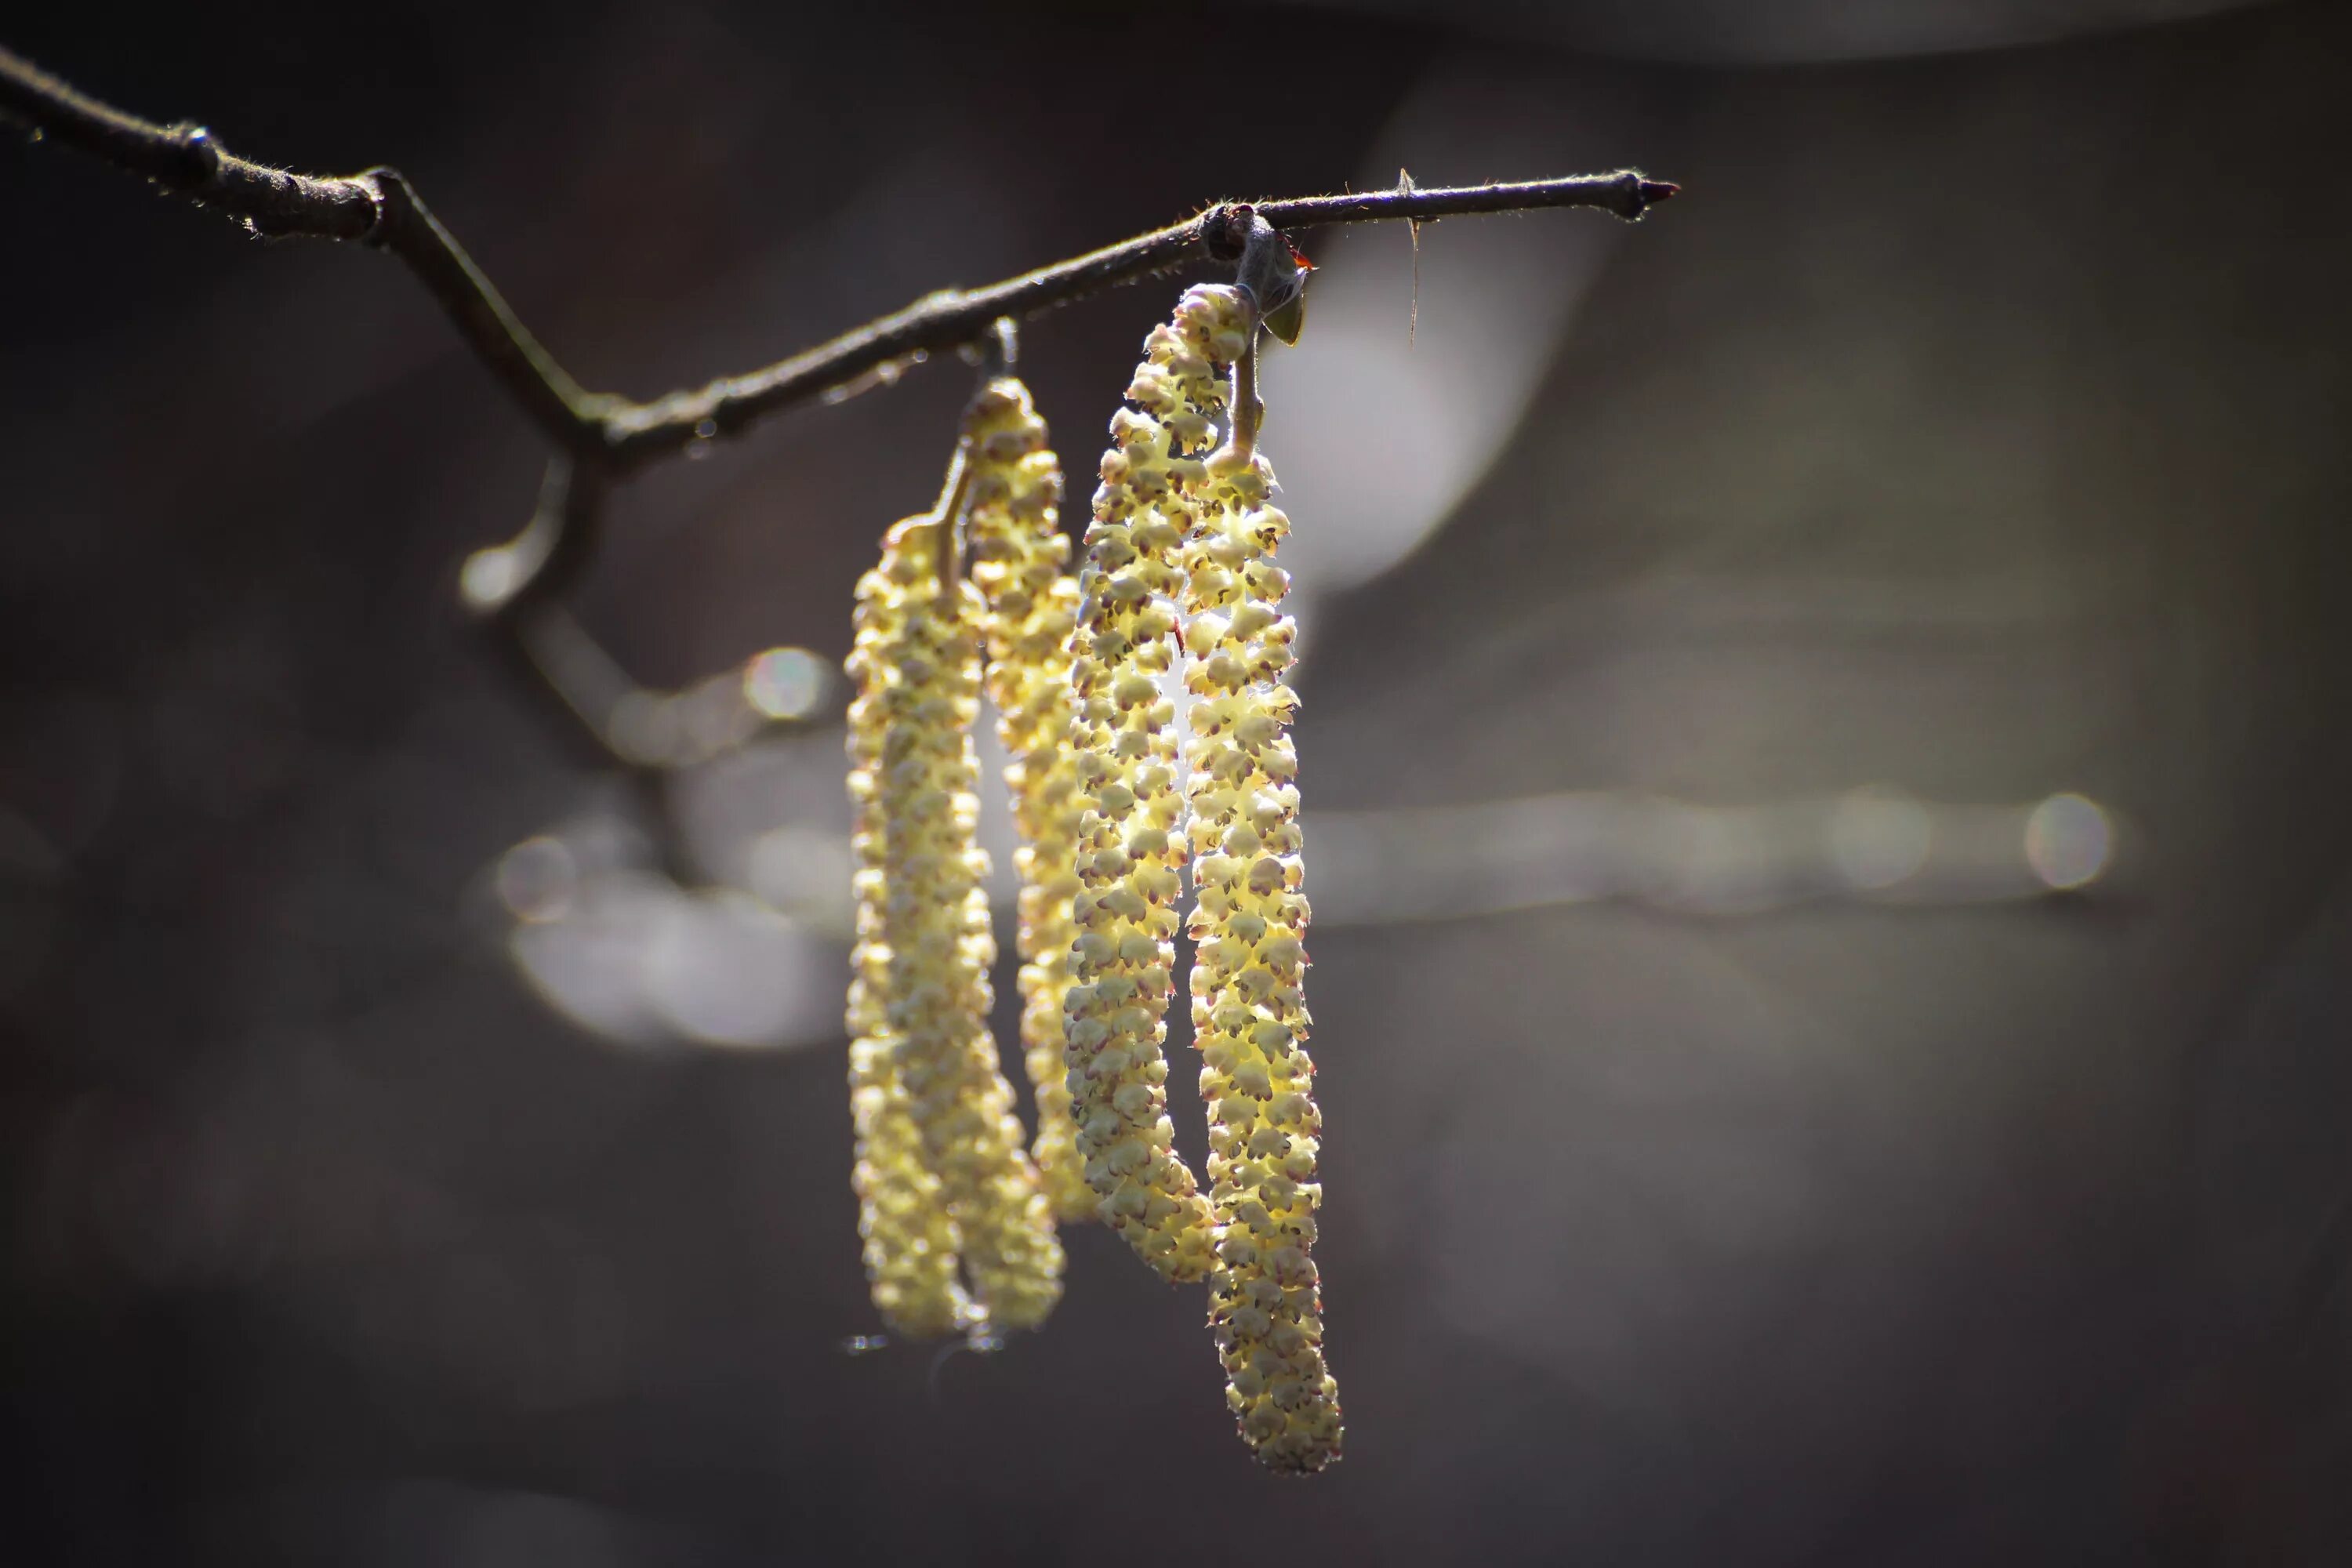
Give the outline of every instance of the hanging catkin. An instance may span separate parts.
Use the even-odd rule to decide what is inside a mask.
[[[972,1322],[976,1312],[958,1277],[958,1241],[939,1180],[924,1163],[921,1131],[913,1120],[895,1060],[899,1040],[885,1025],[880,995],[887,984],[887,951],[876,941],[858,944],[847,1011],[847,1026],[853,1037],[849,1073],[856,1150],[853,1186],[860,1201],[860,1231],[872,1298],[888,1325],[908,1337],[930,1338],[957,1331]]]
[[[1174,664],[1177,603],[1183,590],[1177,553],[1189,530],[1223,395],[1221,376],[1249,342],[1230,313],[1188,292],[1171,321],[1155,328],[1111,429],[1114,444],[1102,458],[1080,581],[1083,601],[1072,650],[1078,711],[1072,732],[1083,812],[1076,864],[1080,884],[1066,1018],[1069,1082],[1087,1180],[1101,1199],[1099,1214],[1170,1280],[1203,1279],[1212,1264],[1209,1214],[1192,1173],[1175,1151],[1165,1105],[1165,1015],[1171,991],[1181,866],[1184,858],[1173,703],[1159,683]]]
[[[859,1116],[862,1215],[877,1306],[892,1313],[883,1288],[914,1269],[893,1247],[928,1257],[941,1238],[938,1226],[912,1228],[889,1217],[894,1202],[929,1199],[952,1225],[945,1239],[959,1252],[973,1300],[972,1326],[1034,1328],[1058,1297],[1063,1255],[986,1026],[994,947],[982,883],[988,862],[974,842],[976,768],[971,734],[979,702],[981,606],[976,590],[946,574],[959,483],[935,513],[902,521],[887,533],[881,563],[859,581],[850,673],[859,691],[848,712],[859,933],[850,1013],[854,1089],[873,1102],[873,1117]],[[937,1183],[935,1192],[904,1174],[898,1107],[916,1130],[921,1163]],[[940,1321],[944,1309],[926,1262],[922,1311],[898,1320],[906,1332]]]
[[[1289,578],[1272,560],[1289,520],[1269,502],[1275,478],[1256,447],[1254,362],[1240,362],[1230,439],[1208,458],[1206,491],[1183,549],[1188,836],[1197,901],[1189,923],[1196,952],[1189,986],[1211,1137],[1208,1172],[1218,1266],[1210,1276],[1211,1320],[1228,1379],[1228,1401],[1245,1441],[1269,1468],[1318,1471],[1338,1457],[1342,1430],[1337,1387],[1324,1362],[1318,1275],[1310,1256],[1321,1192],[1316,1178],[1319,1132],[1302,986],[1309,907],[1302,890],[1297,757],[1286,732],[1297,699],[1282,679],[1291,663],[1296,624],[1279,609]],[[1205,285],[1190,291],[1207,309],[1256,324],[1251,296],[1235,288]]]
[[[965,429],[970,465],[967,531],[972,552],[971,578],[984,603],[988,660],[984,680],[1009,761],[1005,772],[1017,832],[1019,984],[1024,1063],[1038,1109],[1034,1156],[1054,1212],[1066,1222],[1093,1218],[1097,1202],[1077,1152],[1065,1058],[1064,1000],[1070,980],[1073,900],[1080,889],[1075,861],[1080,816],[1076,763],[1068,742],[1076,703],[1071,685],[1069,639],[1077,617],[1079,586],[1065,571],[1070,546],[1059,530],[1060,468],[1024,384],[1009,375],[992,378],[966,411]]]

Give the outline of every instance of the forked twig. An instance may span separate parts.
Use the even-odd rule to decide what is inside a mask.
[[[9,51],[0,48],[0,118],[89,153],[241,223],[254,234],[360,242],[398,256],[436,300],[461,338],[556,449],[535,515],[517,538],[468,558],[460,587],[467,605],[545,678],[562,708],[578,714],[580,704],[530,644],[551,626],[571,626],[560,601],[595,552],[604,495],[613,479],[803,403],[840,400],[937,353],[991,345],[1000,318],[1029,318],[1085,296],[1199,260],[1234,261],[1257,218],[1283,229],[1394,219],[1418,224],[1446,216],[1591,206],[1633,221],[1679,188],[1634,170],[1513,184],[1423,189],[1403,179],[1395,190],[1210,205],[1184,221],[977,289],[942,289],[781,362],[643,401],[583,389],[531,332],[396,169],[380,165],[352,175],[322,176],[283,172],[233,153],[198,123],[154,123],[92,98]],[[632,769],[662,765],[616,749],[611,734],[590,723],[596,742]]]

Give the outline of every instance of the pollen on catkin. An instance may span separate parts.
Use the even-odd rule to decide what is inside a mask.
[[[1152,329],[1102,459],[1079,583],[1083,601],[1072,645],[1077,711],[1071,731],[1082,811],[1076,863],[1080,886],[1066,1010],[1068,1080],[1086,1179],[1100,1198],[1098,1214],[1169,1280],[1201,1279],[1212,1267],[1210,1216],[1194,1174],[1175,1150],[1166,1106],[1165,1016],[1171,992],[1183,845],[1174,705],[1159,682],[1172,667],[1182,577],[1177,555],[1189,529],[1224,396],[1222,374],[1249,343],[1234,289],[1188,290],[1171,321]]]
[[[994,947],[983,883],[988,859],[975,843],[977,768],[971,731],[978,710],[981,601],[972,586],[945,578],[950,501],[938,513],[902,521],[886,534],[881,563],[859,581],[850,673],[859,691],[848,712],[859,942],[852,1002],[853,1060],[889,1084],[860,1157],[882,1175],[881,1156],[894,1152],[896,1091],[918,1135],[921,1163],[935,1179],[976,1308],[971,1326],[1034,1328],[1057,1300],[1064,1256],[987,1027]]]
[[[1094,1218],[1098,1199],[1086,1180],[1077,1147],[1065,1054],[1065,1001],[1076,931],[1071,910],[1080,887],[1075,863],[1080,819],[1077,765],[1068,740],[1077,703],[1071,684],[1069,639],[1078,616],[1079,584],[1065,571],[1070,545],[1058,528],[1061,469],[1025,387],[1017,378],[992,378],[966,410],[965,433],[969,460],[967,531],[972,552],[971,576],[985,605],[985,689],[997,713],[1017,837],[1019,984],[1024,1063],[1038,1109],[1034,1157],[1055,1216],[1072,1222]]]
[[[862,941],[856,952],[846,1023],[853,1038],[849,1074],[856,1148],[853,1187],[860,1202],[859,1227],[872,1300],[892,1330],[909,1338],[932,1338],[959,1331],[974,1322],[978,1313],[958,1274],[959,1243],[938,1176],[925,1163],[921,1131],[914,1120],[896,1061],[902,1040],[885,1026],[881,999],[888,951],[877,941]]]
[[[1269,502],[1275,478],[1249,435],[1239,430],[1207,459],[1205,492],[1182,550],[1184,682],[1190,699],[1184,745],[1189,847],[1197,901],[1189,923],[1196,952],[1189,988],[1211,1138],[1207,1170],[1218,1264],[1210,1276],[1210,1314],[1240,1432],[1261,1461],[1277,1471],[1315,1472],[1338,1458],[1343,1426],[1336,1384],[1325,1364],[1318,1275],[1310,1256],[1322,1189],[1316,1179],[1320,1130],[1302,986],[1309,910],[1302,885],[1297,758],[1286,731],[1298,703],[1282,679],[1292,662],[1296,623],[1279,610],[1289,579],[1273,559],[1289,520]]]

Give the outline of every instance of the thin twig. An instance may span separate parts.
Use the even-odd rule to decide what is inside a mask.
[[[358,241],[397,255],[433,296],[459,334],[555,448],[533,517],[516,539],[469,557],[461,578],[463,596],[507,658],[583,731],[598,754],[617,761],[657,795],[662,773],[701,758],[695,743],[671,749],[616,732],[623,713],[670,712],[677,697],[636,688],[594,644],[560,602],[597,548],[604,497],[613,478],[802,403],[850,396],[934,354],[971,347],[1009,358],[1012,341],[996,324],[1036,315],[1092,293],[1201,259],[1234,261],[1261,221],[1285,229],[1397,218],[1415,225],[1439,216],[1559,206],[1596,207],[1633,221],[1678,188],[1633,171],[1515,184],[1381,192],[1210,205],[1188,220],[977,290],[942,290],[773,365],[640,403],[582,388],[528,329],[399,172],[383,165],[342,177],[282,172],[232,153],[199,124],[150,122],[89,96],[0,47],[0,117],[85,151],[240,222],[254,235]]]
[[[235,217],[260,235],[310,235],[341,240],[370,238],[379,219],[377,193],[363,177],[313,177],[267,168],[229,153],[201,126],[186,122],[168,127],[144,121],[90,98],[15,54],[0,48],[0,113],[39,133],[87,151]]]
[[[366,241],[395,253],[416,273],[465,339],[551,441],[575,458],[617,473],[683,450],[698,439],[737,434],[761,416],[879,378],[899,366],[981,340],[1000,316],[1031,317],[1099,290],[1221,253],[1225,237],[1253,208],[1217,204],[1185,221],[980,289],[941,291],[768,367],[642,402],[583,390],[525,327],[398,172],[382,166],[353,176],[322,177],[280,173],[231,153],[199,126],[152,123],[89,98],[12,53],[0,49],[0,112],[243,221],[257,234]],[[1676,185],[1626,171],[1514,184],[1314,196],[1255,204],[1254,211],[1281,228],[1569,206],[1598,207],[1632,221],[1677,191]]]
[[[512,541],[478,551],[467,558],[460,573],[460,595],[469,612],[488,622],[509,619],[530,604],[556,596],[567,589],[583,571],[601,537],[604,483],[593,471],[582,472],[571,458],[560,453],[550,458],[532,515]]]
[[[602,462],[607,439],[605,422],[617,401],[583,391],[522,324],[499,293],[395,170],[382,166],[351,176],[315,176],[281,172],[233,154],[201,125],[152,123],[91,99],[12,53],[0,48],[0,114],[92,153],[238,220],[256,235],[270,237],[304,236],[366,243],[398,256],[420,279],[471,348],[554,445],[589,460]]]
[[[419,279],[466,342],[553,444],[577,458],[602,467],[609,441],[605,421],[623,400],[583,390],[524,325],[491,283],[395,169],[381,165],[360,176],[378,192],[382,220],[370,242],[399,257]]]
[[[1189,220],[977,290],[943,290],[770,367],[613,411],[605,426],[611,452],[626,467],[676,450],[698,435],[731,435],[767,414],[803,402],[880,368],[950,350],[980,337],[998,316],[1027,319],[1107,289],[1202,259],[1233,259],[1217,254],[1219,234],[1254,207],[1219,203]],[[1277,226],[1290,228],[1561,206],[1596,207],[1632,220],[1680,188],[1624,169],[1612,174],[1507,184],[1317,196],[1254,204],[1255,212]]]

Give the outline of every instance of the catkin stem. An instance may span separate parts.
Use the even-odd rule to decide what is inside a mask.
[[[1254,329],[1248,334],[1248,348],[1233,363],[1230,433],[1222,450],[1244,463],[1255,456],[1265,413],[1264,405],[1256,391],[1260,333]]]
[[[932,547],[940,564],[940,580],[942,599],[956,598],[961,578],[963,542],[961,535],[972,471],[969,440],[960,439],[950,460],[950,468],[932,514],[938,519],[936,543]]]

